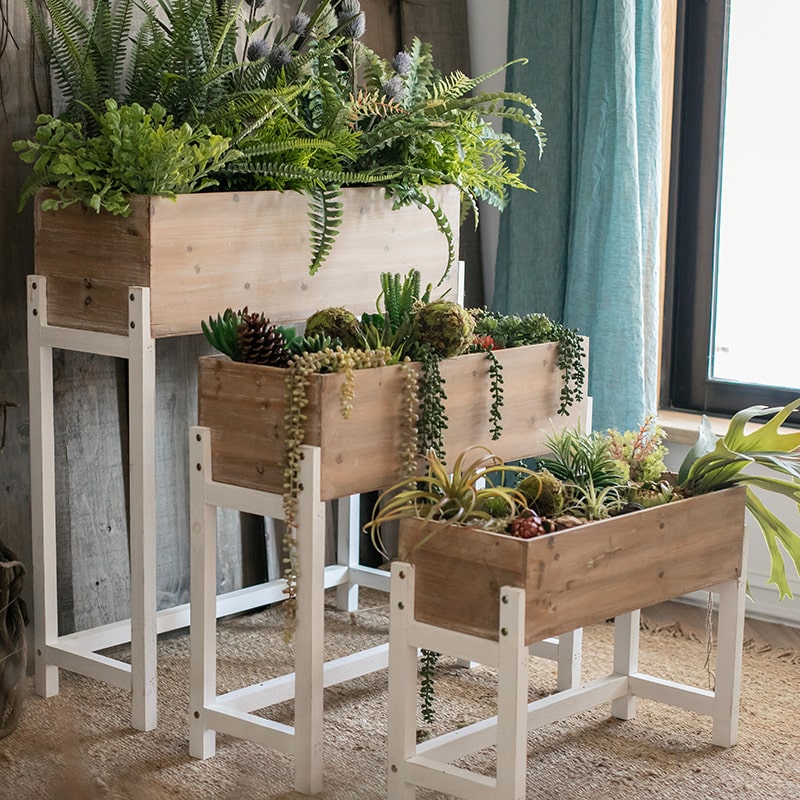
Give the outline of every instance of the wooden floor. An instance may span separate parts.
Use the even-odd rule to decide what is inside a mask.
[[[706,637],[706,609],[681,602],[667,602],[642,611],[642,618],[645,623],[655,626],[679,624],[684,634],[694,634],[703,642]],[[746,618],[744,636],[745,641],[751,640],[756,647],[769,646],[777,650],[791,649],[800,652],[800,628]]]

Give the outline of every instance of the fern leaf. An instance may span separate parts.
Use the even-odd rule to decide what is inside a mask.
[[[312,257],[308,272],[313,276],[330,253],[339,227],[342,221],[343,207],[340,199],[342,190],[334,184],[311,192],[308,215],[311,223],[311,237]]]

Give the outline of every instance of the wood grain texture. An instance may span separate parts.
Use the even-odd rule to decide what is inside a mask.
[[[345,305],[357,314],[374,309],[381,271],[406,273],[413,267],[421,271],[424,282],[438,283],[447,266],[447,244],[429,211],[413,206],[393,211],[381,188],[343,189],[344,216],[330,255],[314,277],[308,274],[311,249],[307,196],[294,192],[209,193],[179,196],[175,202],[159,197],[132,197],[132,214],[124,219],[101,211],[99,215],[74,206],[58,211],[41,211],[46,192],[37,197],[36,230],[36,270],[48,278],[48,318],[52,324],[122,334],[127,330],[127,288],[132,285],[151,286],[151,332],[155,338],[199,333],[201,321],[230,307],[265,311],[274,322],[301,322],[322,306]],[[431,190],[458,234],[458,192],[450,186]],[[455,268],[443,288],[455,285]]]
[[[744,540],[744,488],[717,492],[527,540],[424,520],[401,520],[398,558],[414,564],[416,571],[415,617],[421,621],[491,639],[498,639],[498,603],[501,586],[512,586],[526,589],[526,643],[530,643],[741,577]]]
[[[544,452],[544,438],[583,416],[586,401],[573,407],[570,417],[557,416],[561,379],[556,367],[557,345],[546,344],[495,351],[504,377],[503,434],[494,442],[489,435],[491,400],[487,358],[482,354],[470,354],[442,361],[439,368],[446,382],[446,412],[449,422],[444,444],[451,464],[462,449],[482,443],[507,461]],[[403,438],[403,367],[398,365],[357,371],[351,416],[344,420],[340,408],[340,394],[345,381],[344,373],[313,375],[309,386],[305,443],[321,447],[322,499],[330,499],[381,488],[396,482],[400,477]],[[211,429],[213,479],[281,494],[283,482],[280,467],[284,449],[285,384],[286,370],[232,362],[224,357],[200,359],[199,396],[199,423]]]

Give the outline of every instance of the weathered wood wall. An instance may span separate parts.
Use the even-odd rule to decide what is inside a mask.
[[[126,361],[56,350],[54,361],[60,628],[63,634],[129,616],[128,539]],[[31,565],[29,447],[27,384],[25,276],[34,272],[31,207],[17,213],[18,195],[26,170],[11,149],[11,141],[30,136],[37,112],[50,109],[46,77],[37,59],[23,2],[0,3],[3,15],[0,37],[0,84],[2,91],[0,138],[0,399],[20,404],[9,411],[5,448],[0,457],[0,537],[27,565]],[[189,600],[187,430],[196,419],[196,359],[209,350],[200,336],[157,342],[157,372],[158,606],[164,608]],[[460,68],[467,71],[466,3],[462,0],[362,0],[368,23],[366,42],[387,58],[414,35],[431,42],[442,70]],[[262,521],[232,512],[221,513],[219,589],[231,589],[263,579],[266,570]],[[461,257],[468,261],[468,302],[482,303],[479,256],[468,229]],[[272,9],[286,20],[296,10],[298,3],[274,0]],[[24,592],[30,606],[31,576]]]

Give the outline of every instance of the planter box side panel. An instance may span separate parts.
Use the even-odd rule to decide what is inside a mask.
[[[180,196],[174,201],[161,197],[131,197],[132,213],[128,218],[93,212],[77,205],[58,212],[41,212],[45,191],[37,196],[36,227],[36,273],[56,277],[47,293],[53,324],[124,334],[127,326],[127,289],[129,285],[151,286],[151,331],[155,338],[200,333],[200,321],[229,307],[263,311],[276,323],[300,322],[322,307],[342,304],[357,313],[374,309],[382,271],[405,273],[415,267],[423,273],[423,283],[440,281],[447,262],[447,245],[429,210],[414,206],[393,211],[381,188],[356,188],[343,190],[344,217],[329,257],[314,277],[307,274],[310,258],[308,196],[293,192],[200,193]],[[431,191],[450,219],[457,245],[460,196],[454,187],[437,187]],[[441,290],[457,287],[458,271],[455,265]]]
[[[341,414],[340,397],[345,378],[342,374],[312,376],[306,415],[306,444],[321,446],[322,499],[330,499],[380,488],[395,482],[400,474],[402,387],[401,366],[356,371],[356,389],[350,417],[346,419]],[[236,363],[220,357],[199,358],[199,422],[211,429],[213,479],[218,481],[281,494],[283,483],[280,466],[284,454],[285,370]]]
[[[150,286],[150,227],[149,197],[131,197],[131,214],[127,217],[116,216],[105,212],[97,213],[77,203],[58,211],[44,211],[40,204],[53,193],[45,190],[37,194],[34,210],[35,238],[35,273],[47,276],[47,299],[49,324],[120,334],[127,334],[128,318],[127,290],[129,286]]]
[[[496,440],[492,440],[490,431],[491,387],[488,358],[481,353],[441,361],[440,369],[445,381],[447,415],[450,423],[444,438],[445,450],[449,461],[454,460],[460,452],[472,445],[482,445],[508,461],[545,453],[545,439],[568,426],[574,427],[579,420],[585,429],[588,406],[587,398],[571,407],[569,415],[558,415],[562,379],[557,364],[558,346],[555,342],[495,351],[495,355],[503,368],[502,435]]]
[[[528,577],[535,577],[535,589],[527,596],[526,639],[533,641],[562,633],[738,578],[742,575],[744,536],[744,488],[709,494],[595,523],[533,541],[529,554]]]
[[[503,584],[526,589],[526,643],[531,643],[733,579],[741,576],[744,539],[744,493],[739,489],[719,492],[525,541],[439,523],[427,523],[424,533],[421,520],[402,521],[398,557],[416,565],[416,619],[485,638],[497,639],[497,597]],[[517,568],[518,548],[523,548],[523,564]]]
[[[428,210],[412,207],[393,211],[381,188],[343,190],[344,215],[330,253],[314,277],[308,274],[311,253],[309,237],[308,196],[294,192],[262,192],[188,195],[179,197],[177,203],[154,197],[152,329],[156,337],[198,331],[199,321],[228,307],[263,311],[273,322],[300,323],[323,307],[343,305],[357,314],[373,310],[380,291],[380,272],[408,272],[412,267],[421,270],[423,283],[439,281],[447,263],[446,241]],[[449,187],[438,193],[458,236],[458,193]],[[455,286],[458,270],[454,265],[446,287]]]
[[[413,564],[415,568],[415,618],[422,622],[485,638],[498,639],[499,591],[502,586],[525,587],[527,563],[526,542],[520,539],[414,519],[400,521],[398,559]]]

